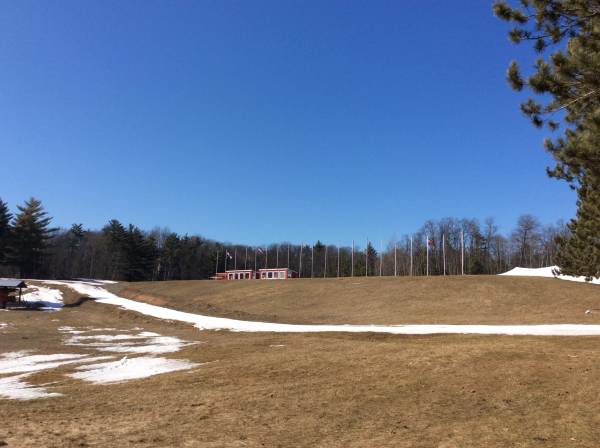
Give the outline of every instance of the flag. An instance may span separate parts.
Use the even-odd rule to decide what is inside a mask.
[[[261,254],[263,253],[263,250],[259,247],[257,247],[256,249],[256,253],[257,252]]]
[[[431,239],[428,239],[428,245],[434,248],[435,248],[435,242],[433,238],[429,238]]]
[[[231,259],[233,258],[229,252],[227,250],[226,252],[226,256],[230,259]]]

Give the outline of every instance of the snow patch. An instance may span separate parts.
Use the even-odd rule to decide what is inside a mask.
[[[100,351],[123,353],[152,354],[174,353],[189,345],[195,344],[195,342],[184,341],[176,337],[163,336],[154,332],[144,331],[136,334],[128,334],[106,335],[101,334],[85,335],[75,335],[69,338],[65,342],[66,345],[90,348]]]
[[[40,286],[31,286],[28,288],[33,290],[22,295],[22,300],[26,302],[39,304],[42,310],[59,310],[63,305],[62,292],[57,289]]]
[[[595,278],[588,282],[583,276],[554,275],[554,271],[559,271],[559,266],[549,266],[551,267],[533,268],[526,268],[516,267],[509,271],[498,275],[509,276],[520,276],[533,277],[556,278],[563,280],[596,284],[600,284],[600,278]]]
[[[70,377],[98,384],[107,384],[149,377],[159,374],[189,369],[201,365],[185,360],[179,360],[156,357],[143,357],[129,358],[125,357],[117,361],[87,365],[80,366],[76,369],[81,371],[69,375]]]
[[[60,396],[63,394],[55,393],[49,393],[43,387],[33,386],[22,379],[30,375],[28,373],[19,375],[0,378],[0,397],[7,399],[22,400],[28,400]]]
[[[69,364],[108,359],[113,358],[109,356],[90,357],[90,355],[80,354],[62,354],[40,355],[30,355],[28,351],[21,351],[17,352],[11,352],[0,355],[0,374],[21,373],[27,373],[55,368]]]

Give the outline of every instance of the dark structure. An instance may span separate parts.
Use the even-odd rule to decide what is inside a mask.
[[[11,292],[18,292],[18,300],[20,303],[21,299],[22,289],[28,287],[24,281],[16,279],[0,279],[0,308],[6,308],[6,305],[9,300],[9,296]]]

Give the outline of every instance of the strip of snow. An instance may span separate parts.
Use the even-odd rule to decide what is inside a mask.
[[[143,357],[129,358],[125,357],[118,361],[87,365],[80,366],[76,369],[81,371],[68,375],[71,377],[83,380],[97,384],[107,384],[149,377],[159,374],[189,369],[200,365],[186,360],[169,359],[158,357]]]
[[[95,299],[99,303],[114,305],[146,315],[162,319],[189,323],[202,330],[227,330],[241,332],[266,332],[299,333],[334,332],[361,333],[367,332],[412,335],[445,334],[521,335],[528,336],[600,336],[600,325],[574,324],[516,325],[400,325],[393,326],[371,325],[300,325],[247,321],[207,316],[179,311],[126,299],[111,293],[100,287],[79,282],[58,282],[52,281],[56,284],[62,284],[70,287],[79,293],[87,295]]]
[[[69,364],[94,361],[99,360],[110,359],[110,356],[91,357],[83,354],[62,354],[40,355],[31,355],[26,351],[11,352],[0,355],[0,374],[21,373],[31,372],[55,368]]]
[[[49,288],[41,286],[30,286],[29,288],[34,290],[22,295],[22,300],[27,302],[40,304],[42,310],[57,310],[63,307],[62,291],[54,288]]]
[[[600,284],[600,278],[595,278],[588,282],[583,276],[554,275],[554,271],[559,269],[558,266],[549,266],[551,267],[535,268],[526,268],[516,267],[509,271],[498,275],[509,276],[521,276],[534,277],[557,278],[563,280],[596,284]]]
[[[0,378],[0,396],[7,399],[24,400],[30,400],[34,399],[60,396],[63,394],[55,393],[49,393],[44,388],[30,385],[30,384],[22,380],[31,374],[22,374],[19,375]]]

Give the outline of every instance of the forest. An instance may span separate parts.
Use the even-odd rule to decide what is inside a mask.
[[[100,230],[86,229],[78,222],[67,229],[52,227],[52,219],[38,199],[30,198],[12,214],[8,205],[0,199],[0,275],[24,278],[47,278],[54,279],[87,278],[128,281],[208,279],[226,269],[245,269],[287,267],[297,271],[302,278],[392,275],[458,275],[497,274],[515,267],[539,267],[552,265],[558,252],[557,239],[568,239],[568,227],[562,223],[543,225],[532,215],[521,215],[510,234],[501,235],[493,218],[486,218],[482,225],[478,220],[449,218],[427,221],[414,234],[387,241],[355,241],[343,246],[330,245],[320,241],[303,244],[284,242],[267,244],[259,247],[215,241],[198,235],[180,235],[165,228],[143,230],[132,224],[126,225],[113,218]]]

